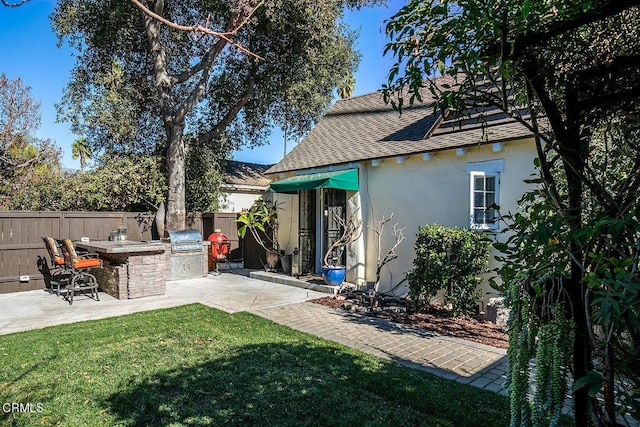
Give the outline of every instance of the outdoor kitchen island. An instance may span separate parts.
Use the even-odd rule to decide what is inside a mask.
[[[168,254],[164,253],[171,250],[169,246],[159,242],[140,242],[125,240],[121,241],[102,241],[74,242],[77,248],[97,253],[103,261],[103,267],[91,270],[98,280],[99,289],[118,299],[137,298],[147,296],[164,294],[166,290],[166,282],[168,275]]]

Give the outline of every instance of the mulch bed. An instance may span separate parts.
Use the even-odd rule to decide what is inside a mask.
[[[467,316],[453,317],[448,310],[434,308],[427,312],[421,312],[413,313],[408,310],[404,312],[380,311],[367,311],[363,314],[379,317],[394,322],[408,325],[417,328],[435,332],[442,335],[451,336],[503,349],[508,348],[508,337],[503,328],[493,323],[478,318]],[[330,296],[312,300],[311,302],[339,309],[344,309],[345,298],[341,297]]]

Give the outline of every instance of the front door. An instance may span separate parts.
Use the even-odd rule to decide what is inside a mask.
[[[323,196],[323,221],[322,228],[323,242],[322,257],[335,241],[342,235],[343,229],[343,225],[346,220],[346,190],[325,189]],[[332,251],[328,258],[329,263],[335,265],[345,265],[346,256],[344,248],[337,248]]]
[[[299,237],[300,259],[300,273],[304,275],[316,273],[316,190],[304,190],[299,192]]]
[[[320,190],[304,190],[299,192],[299,241],[301,274],[312,274],[321,273],[321,269],[325,252],[340,236],[343,230],[339,218],[346,221],[346,190],[322,189]],[[346,257],[344,250],[336,249],[329,256],[329,262],[338,265],[345,265]]]

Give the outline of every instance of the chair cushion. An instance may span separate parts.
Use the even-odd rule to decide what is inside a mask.
[[[70,239],[64,239],[62,243],[63,243],[64,249],[74,264],[79,260],[79,258],[76,252],[72,242]]]
[[[74,259],[74,268],[78,269],[83,268],[100,267],[101,263],[100,259],[92,258],[79,258],[76,262]]]
[[[53,238],[49,236],[44,237],[47,249],[54,264],[59,265],[64,265],[64,259],[58,250],[58,246]]]

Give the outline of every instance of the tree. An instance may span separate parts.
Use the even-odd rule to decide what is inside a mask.
[[[355,87],[355,79],[353,75],[349,75],[343,81],[338,88],[338,94],[342,99],[346,99],[352,96]]]
[[[0,76],[0,164],[3,170],[13,170],[25,167],[38,160],[38,156],[29,156],[25,163],[20,162],[12,155],[12,151],[17,150],[29,143],[32,133],[36,131],[40,124],[40,103],[31,97],[31,88],[25,85],[20,77],[10,81],[3,72]]]
[[[393,38],[387,48],[398,60],[391,69],[385,97],[400,109],[405,95],[410,103],[421,100],[422,90],[430,90],[439,96],[438,107],[452,113],[474,112],[481,117],[484,107],[498,107],[528,127],[536,137],[541,190],[548,204],[546,210],[530,209],[538,229],[533,237],[516,214],[514,228],[521,234],[509,244],[532,242],[544,261],[562,260],[554,269],[520,259],[522,271],[508,278],[516,314],[528,315],[511,328],[515,350],[510,349],[510,364],[529,353],[524,347],[529,341],[516,339],[527,335],[542,338],[547,326],[571,328],[572,344],[570,357],[575,384],[574,395],[576,425],[615,425],[616,404],[628,397],[625,403],[638,396],[638,383],[620,391],[619,384],[627,385],[635,377],[624,374],[624,366],[616,364],[630,343],[640,343],[638,292],[638,226],[637,222],[638,152],[637,134],[640,87],[637,0],[566,1],[553,4],[540,0],[490,2],[456,1],[411,2],[389,21],[386,32]],[[512,424],[529,423],[527,393],[513,393],[527,386],[529,379],[512,370]],[[622,156],[615,174],[609,173],[606,157],[598,157],[593,147],[603,128],[611,131],[605,156]],[[454,83],[446,86],[423,78],[440,74],[450,75]],[[554,413],[535,412],[535,422],[558,421]],[[538,349],[554,345],[552,340],[538,339]],[[552,395],[541,390],[539,404]],[[602,179],[618,176],[614,186]],[[584,201],[588,197],[594,203],[588,210]],[[541,273],[554,273],[556,277],[541,277]],[[516,251],[517,245],[502,249]],[[543,211],[547,218],[540,220]]]
[[[589,342],[592,348],[592,368],[577,384],[595,397],[609,400],[602,408],[594,407],[595,417],[610,425],[615,418],[616,407],[640,419],[640,409],[637,398],[640,394],[640,380],[637,367],[640,362],[640,332],[638,326],[640,302],[640,285],[637,273],[638,232],[640,225],[635,214],[640,206],[636,190],[628,191],[636,178],[628,175],[639,153],[638,134],[620,129],[614,121],[609,127],[600,130],[590,145],[584,177],[596,189],[586,188],[583,203],[582,228],[576,232],[564,216],[556,212],[554,201],[541,183],[520,200],[521,212],[504,216],[510,224],[511,235],[506,244],[496,245],[504,254],[499,272],[506,284],[501,287],[508,297],[512,312],[509,327],[511,331],[509,352],[511,389],[519,399],[512,398],[512,408],[531,417],[536,425],[546,417],[560,418],[566,392],[566,367],[570,365],[575,331],[568,298],[568,284],[565,279],[572,263],[569,242],[578,238],[585,254],[583,280],[587,289],[585,299],[592,307],[587,312]],[[562,167],[552,163],[550,170],[561,199],[566,199],[568,190]],[[530,359],[536,359],[535,373],[536,391],[532,413],[522,389],[529,389]],[[609,193],[624,206],[616,215],[610,216],[609,208],[591,195]],[[523,339],[522,331],[528,331],[527,338]]]
[[[66,194],[66,209],[84,211],[123,211],[138,212],[155,210],[164,199],[167,185],[162,160],[158,157],[139,154],[123,155],[113,155],[106,154],[95,160],[96,164],[90,171],[75,175],[67,181]]]
[[[60,151],[51,141],[38,139],[33,136],[40,123],[39,103],[31,97],[30,87],[26,86],[20,78],[9,80],[4,73],[0,77],[0,209],[9,209],[13,206],[25,206],[19,200],[24,197],[28,197],[29,190],[35,182],[39,182],[42,178],[58,171]]]
[[[166,189],[166,179],[162,160],[157,157],[138,154],[127,155],[103,155],[96,159],[95,164],[89,171],[81,173],[70,173],[57,168],[41,165],[32,168],[10,181],[4,198],[0,199],[0,209],[14,210],[73,211],[118,211],[139,212],[156,210],[165,197]]]
[[[214,144],[209,144],[197,146],[192,146],[188,144],[189,149],[187,155],[186,182],[186,205],[189,212],[199,212],[212,213],[217,211],[221,195],[220,186],[223,182],[224,175],[221,168],[221,164],[228,153],[225,147],[220,147]]]
[[[166,3],[162,0],[139,3],[102,1],[89,3],[78,0],[59,1],[52,17],[60,41],[68,40],[80,53],[59,110],[63,119],[71,119],[75,132],[87,135],[93,148],[119,151],[156,152],[165,156],[168,176],[167,229],[185,228],[185,165],[186,159],[185,132],[193,133],[196,147],[223,140],[230,148],[263,144],[273,124],[284,127],[293,116],[294,132],[303,134],[327,107],[342,76],[355,69],[358,56],[353,51],[353,34],[338,20],[344,7],[358,7],[372,3],[376,0],[307,0],[275,1],[219,0],[211,2],[192,1]],[[108,135],[122,127],[115,117],[125,117],[134,130],[130,138],[115,140]],[[183,32],[188,29],[218,28],[218,31]],[[91,123],[97,125],[93,130],[86,127]],[[194,27],[193,22],[206,24]]]
[[[86,138],[82,137],[73,141],[72,146],[72,159],[78,159],[79,157],[81,170],[84,170],[84,166],[86,161],[91,158],[92,154],[91,148],[89,146]]]

